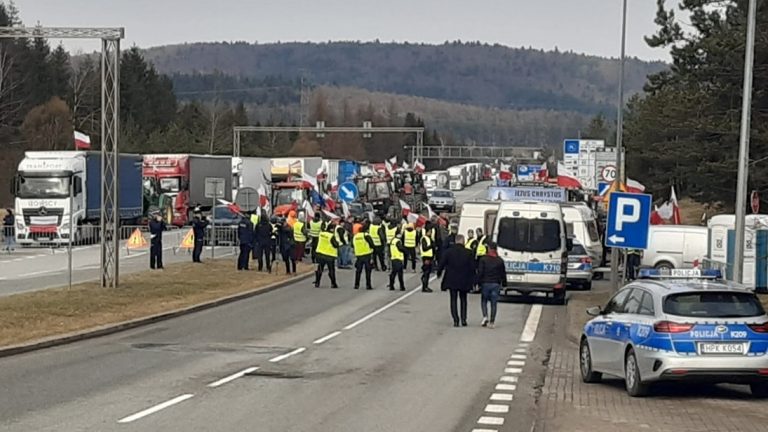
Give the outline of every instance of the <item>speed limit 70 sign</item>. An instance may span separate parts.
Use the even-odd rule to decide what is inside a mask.
[[[617,173],[616,171],[616,167],[612,165],[608,165],[604,167],[603,167],[601,171],[600,176],[603,181],[609,182],[613,182],[616,178]]]

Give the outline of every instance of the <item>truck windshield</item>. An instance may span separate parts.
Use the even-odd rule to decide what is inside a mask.
[[[498,246],[511,251],[540,253],[554,251],[559,249],[561,245],[561,235],[560,224],[557,220],[551,219],[537,219],[515,218],[504,217],[500,219],[498,233]]]
[[[69,196],[69,177],[40,177],[20,176],[17,196],[20,198],[64,198]]]
[[[294,202],[301,203],[304,199],[304,192],[300,189],[283,189],[276,192],[275,202],[275,206],[279,206],[284,205],[291,204]]]
[[[379,182],[377,183],[369,183],[367,191],[367,198],[370,200],[375,200],[386,199],[390,197],[390,192],[388,183],[384,182]]]
[[[160,193],[172,193],[180,191],[180,177],[168,177],[166,178],[159,178]]]

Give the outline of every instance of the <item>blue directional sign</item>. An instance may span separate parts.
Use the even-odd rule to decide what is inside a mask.
[[[517,170],[518,177],[519,176],[527,176],[529,173],[529,169],[527,165],[518,165]]]
[[[564,153],[567,154],[578,154],[580,150],[580,141],[577,139],[566,139],[568,140],[564,140]]]
[[[610,194],[609,207],[605,237],[605,245],[611,247],[633,249],[647,249],[652,203],[651,195],[615,192]]]
[[[605,182],[600,182],[598,183],[598,187],[597,189],[598,195],[603,195],[605,191],[607,191],[610,187],[611,183]]]
[[[338,195],[341,200],[347,202],[351,202],[357,199],[359,195],[359,190],[355,183],[349,182],[345,182],[340,185],[338,189]]]

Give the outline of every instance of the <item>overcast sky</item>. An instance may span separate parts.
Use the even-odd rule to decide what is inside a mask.
[[[620,45],[621,0],[206,0],[14,0],[26,25],[125,27],[125,46],[137,45],[142,48],[175,43],[206,41],[246,41],[250,42],[356,40],[403,41],[441,43],[447,40],[479,41],[516,47],[529,46],[550,50],[554,48],[610,57],[618,57]],[[655,0],[629,0],[627,35],[627,54],[645,59],[669,59],[666,50],[650,49],[642,38],[654,32]],[[99,48],[99,42],[65,41],[65,46],[71,50],[93,51]]]

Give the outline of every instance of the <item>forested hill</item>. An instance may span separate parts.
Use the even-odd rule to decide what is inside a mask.
[[[157,47],[146,50],[145,55],[161,72],[172,74],[211,73],[215,71],[244,78],[278,77],[292,81],[303,74],[312,85],[325,84],[354,87],[375,91],[425,97],[467,104],[512,109],[545,109],[580,112],[587,114],[614,111],[618,66],[616,60],[584,55],[473,43],[448,43],[441,45],[431,45],[400,43],[354,42],[254,44],[239,43],[198,43]],[[666,67],[664,63],[630,59],[627,63],[626,81],[628,93],[640,92],[648,74],[656,72]]]

